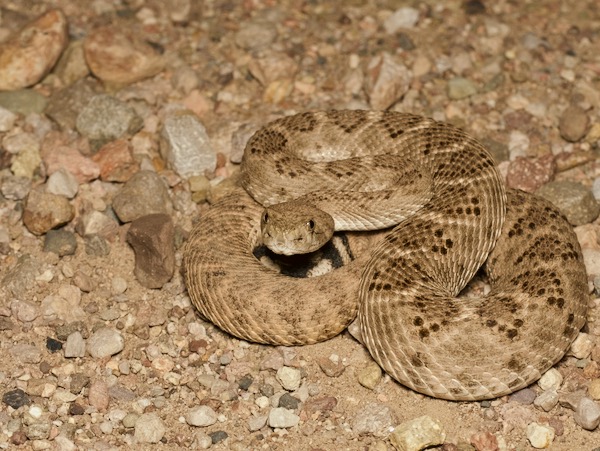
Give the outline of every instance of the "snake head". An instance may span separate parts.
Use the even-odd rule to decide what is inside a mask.
[[[304,254],[316,251],[332,238],[334,231],[334,220],[329,214],[313,206],[298,202],[292,201],[273,205],[265,208],[261,217],[261,231],[263,244],[276,254],[288,255]]]

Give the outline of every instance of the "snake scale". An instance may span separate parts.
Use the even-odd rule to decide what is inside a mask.
[[[456,127],[420,116],[394,112],[358,111],[321,111],[285,117],[264,126],[248,141],[242,164],[242,187],[211,207],[194,228],[184,250],[185,279],[192,302],[204,317],[236,337],[253,342],[282,345],[301,345],[325,340],[341,332],[358,315],[362,338],[372,357],[387,373],[403,385],[427,395],[450,400],[480,400],[502,396],[529,385],[561,359],[585,322],[588,299],[587,278],[577,238],[564,216],[547,201],[527,193],[505,188],[490,154],[477,141]],[[294,206],[281,212],[284,225],[297,209],[299,223],[310,235],[321,221],[305,215],[302,205],[313,205],[331,214],[336,229],[351,230],[393,227],[370,250],[345,266],[315,278],[290,278],[265,267],[252,255],[252,249],[263,241],[261,222],[278,215],[278,204]],[[458,296],[483,264],[492,290],[481,297]],[[284,235],[272,239],[276,247],[288,239],[302,241],[301,235],[279,231]]]

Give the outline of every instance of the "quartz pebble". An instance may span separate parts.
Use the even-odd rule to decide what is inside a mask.
[[[422,416],[398,425],[391,434],[390,439],[393,445],[397,450],[404,451],[418,451],[431,446],[440,445],[444,442],[446,435],[440,422],[428,416]]]
[[[300,370],[290,367],[284,366],[277,371],[277,378],[278,382],[280,382],[284,389],[291,391],[297,390],[300,386],[301,378],[302,378]]]
[[[538,384],[542,390],[547,390],[552,389],[556,390],[560,388],[561,384],[562,384],[563,378],[560,372],[556,368],[551,368],[543,374],[541,378],[538,380]]]
[[[300,417],[291,411],[285,408],[279,407],[271,409],[268,418],[268,423],[270,427],[277,428],[289,428],[298,425]]]
[[[195,115],[183,112],[178,114],[174,114],[166,118],[161,133],[161,143],[160,150],[168,165],[183,178],[202,175],[206,172],[213,172],[216,167],[216,154],[212,148],[205,128]]]
[[[217,414],[211,407],[207,406],[200,406],[191,410],[186,414],[185,418],[187,423],[193,426],[204,427],[212,425],[217,422]]]
[[[553,428],[549,426],[533,422],[527,425],[526,432],[527,438],[532,446],[537,449],[543,449],[547,448],[551,445],[553,441],[555,436],[555,432]]]
[[[66,198],[71,199],[77,194],[79,188],[79,184],[77,180],[70,172],[63,168],[60,168],[51,174],[48,179],[46,185],[46,189],[49,193],[66,197]]]

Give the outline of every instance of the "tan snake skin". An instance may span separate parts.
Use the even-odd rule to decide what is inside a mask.
[[[532,195],[505,189],[489,153],[475,140],[454,127],[418,116],[392,112],[330,111],[295,115],[272,122],[257,132],[247,144],[242,170],[242,184],[255,200],[241,190],[214,205],[196,225],[185,248],[183,262],[189,295],[202,315],[232,335],[254,342],[285,345],[300,345],[325,340],[341,332],[358,314],[364,343],[375,360],[397,381],[421,393],[450,400],[477,400],[498,397],[529,385],[560,360],[585,322],[588,297],[587,279],[579,246],[571,226],[554,206]],[[400,222],[367,254],[328,274],[310,279],[289,278],[264,267],[251,253],[260,240],[261,206],[301,198],[333,215],[337,229],[374,229]],[[485,261],[492,292],[481,298],[456,297]]]

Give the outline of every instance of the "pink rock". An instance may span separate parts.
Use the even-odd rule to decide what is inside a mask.
[[[62,134],[50,132],[46,137],[42,145],[41,156],[48,175],[53,173],[62,168],[70,172],[77,180],[80,184],[89,182],[97,178],[100,174],[100,168],[97,163],[81,154],[77,148],[66,140]]]
[[[479,432],[470,437],[471,444],[478,451],[498,451],[498,444],[496,436],[490,432]]]
[[[517,188],[527,192],[533,192],[546,183],[552,180],[555,172],[556,166],[553,155],[549,154],[538,158],[532,158],[518,157],[514,160],[510,162],[506,179],[507,185],[512,188]]]
[[[165,62],[163,57],[159,54],[133,30],[109,26],[96,29],[87,36],[84,43],[84,52],[86,60],[93,74],[103,81],[115,84],[126,85],[152,76],[158,73],[163,69]]]
[[[16,90],[36,84],[50,71],[57,61],[68,42],[67,23],[65,16],[60,10],[51,10],[36,19],[14,35],[6,42],[0,45],[0,90]]]
[[[100,177],[103,181],[116,182],[125,182],[134,174],[139,170],[139,165],[134,161],[128,141],[120,139],[104,145],[96,154],[92,156],[92,160],[98,164],[100,168]]]
[[[104,412],[108,407],[110,399],[108,391],[108,387],[106,383],[102,381],[95,381],[90,385],[88,394],[88,398],[90,405],[94,406],[100,412]]]

